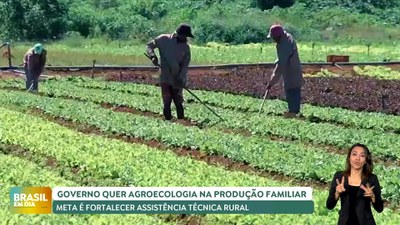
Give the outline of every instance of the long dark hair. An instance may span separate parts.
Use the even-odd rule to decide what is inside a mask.
[[[362,170],[362,179],[368,178],[372,175],[373,171],[373,165],[372,156],[370,151],[366,145],[358,143],[357,143],[350,147],[350,148],[347,155],[346,162],[346,168],[344,172],[344,173],[346,176],[350,176],[351,167],[350,163],[350,159],[351,151],[356,147],[361,147],[364,149],[366,156],[366,162],[363,167]]]

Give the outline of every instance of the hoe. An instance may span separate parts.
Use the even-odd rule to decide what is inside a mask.
[[[188,88],[184,87],[184,89],[188,92],[202,104],[208,109],[222,121],[224,121],[224,119],[220,116],[212,109],[206,104],[198,97],[191,91]],[[150,59],[151,57],[145,53],[144,53],[146,57]],[[161,67],[158,63],[157,67],[161,68]]]

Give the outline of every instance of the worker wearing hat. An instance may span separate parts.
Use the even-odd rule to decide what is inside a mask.
[[[267,38],[270,39],[271,37],[276,44],[277,56],[276,65],[272,75],[271,80],[267,84],[267,90],[273,87],[283,76],[283,82],[286,98],[288,105],[288,111],[284,113],[284,116],[289,118],[294,117],[300,113],[301,97],[301,89],[304,84],[304,79],[303,77],[301,64],[298,52],[297,45],[292,35],[285,31],[280,24],[275,24],[270,27],[269,32]]]
[[[187,37],[193,37],[191,26],[187,24],[180,24],[176,30],[176,31],[171,34],[161,34],[147,44],[147,53],[150,57],[154,65],[158,66],[158,58],[154,51],[157,47],[159,49],[161,64],[160,84],[161,88],[163,103],[163,113],[165,120],[172,120],[171,109],[171,103],[174,102],[177,112],[177,119],[184,119],[183,96],[183,88],[186,87],[188,67],[191,60],[191,54],[190,47],[187,42]]]
[[[31,92],[37,92],[38,90],[38,80],[42,72],[43,72],[46,61],[46,58],[47,52],[40,43],[37,43],[31,48],[27,51],[25,55],[23,60],[24,62],[24,68],[26,76],[26,89]]]

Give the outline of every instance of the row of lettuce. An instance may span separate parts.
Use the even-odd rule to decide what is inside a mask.
[[[154,224],[161,225],[174,224],[165,222],[155,217],[138,214],[134,215],[73,215],[69,214],[65,215],[38,214],[34,215],[14,214],[10,214],[10,199],[9,192],[12,187],[36,187],[45,185],[50,187],[63,186],[83,186],[70,180],[65,179],[54,172],[39,166],[34,163],[18,157],[2,154],[4,149],[0,147],[0,176],[0,199],[2,203],[0,211],[1,224],[15,225],[28,224],[114,224],[122,225],[135,224]],[[9,138],[7,142],[7,129],[12,127],[2,127],[0,131],[1,143],[11,143]],[[10,111],[4,112],[5,109],[2,108],[2,117],[1,122],[4,122],[4,113],[10,114]],[[7,120],[12,122],[16,117]],[[20,134],[25,132],[21,131]]]
[[[375,129],[381,131],[394,131],[400,133],[400,117],[396,116],[379,113],[354,111],[347,109],[315,106],[308,104],[302,104],[302,116],[311,121],[319,121],[339,124],[368,129]],[[62,83],[66,82],[70,85],[87,88],[109,90],[131,94],[138,94],[157,97],[160,97],[160,91],[158,87],[152,85],[121,82],[108,82],[101,79],[92,79],[84,77],[72,77],[68,78],[61,78],[56,80],[52,80],[48,83]],[[236,95],[228,93],[199,90],[192,90],[202,101],[221,108],[238,110],[246,112],[258,112],[260,108],[261,100],[257,98],[243,95]],[[287,103],[281,100],[268,100],[262,110],[266,114],[280,115],[287,110]],[[198,102],[198,100],[188,93],[185,94],[186,101],[191,101]]]
[[[302,109],[302,115],[308,120],[326,122],[367,129],[374,129],[380,131],[389,131],[400,132],[400,117],[398,116],[372,112],[362,112],[339,108],[323,107],[314,106],[309,104],[303,104]],[[160,92],[159,87],[151,85],[120,82],[108,82],[101,79],[93,79],[82,77],[71,77],[67,78],[62,78],[54,80],[50,80],[45,83],[53,86],[64,85],[88,88],[93,89],[100,89],[132,94],[138,94],[146,96],[160,97]],[[230,109],[238,111],[249,112],[258,112],[261,100],[257,98],[241,95],[236,95],[228,93],[198,90],[192,91],[205,102],[220,108]],[[286,109],[286,102],[279,100],[268,100],[264,106],[263,111],[266,114],[281,115]],[[0,87],[16,87],[20,88],[24,87],[23,81],[19,79],[0,80]],[[185,99],[188,102],[197,102],[199,101],[186,92]]]
[[[205,107],[197,102],[192,102],[186,109],[186,117],[196,122],[211,126],[218,128],[229,128],[239,130],[244,130],[260,136],[275,136],[286,139],[299,141],[314,144],[318,144],[330,146],[340,149],[346,149],[355,143],[360,142],[364,143],[371,148],[375,156],[387,159],[391,159],[398,161],[400,157],[400,146],[399,135],[394,133],[378,131],[380,129],[361,129],[357,127],[348,127],[327,123],[314,123],[307,120],[289,119],[274,115],[260,116],[255,112],[243,112],[233,109],[219,108],[215,108],[216,112],[224,117],[225,121],[221,121]],[[98,103],[109,103],[116,106],[126,106],[140,110],[156,113],[163,112],[160,103],[161,99],[155,95],[142,95],[135,93],[129,94],[111,90],[88,89],[83,87],[78,87],[69,82],[48,82],[41,86],[41,92],[45,93],[50,96],[75,98],[76,99]],[[3,81],[2,86],[21,88],[21,82],[16,82],[4,83]],[[399,117],[389,116],[380,115],[387,122],[399,120]],[[235,104],[235,100],[221,99],[221,102],[231,102]],[[375,121],[372,117],[368,119]],[[324,111],[324,107],[319,110]],[[361,116],[353,118],[363,118]],[[340,114],[331,114],[338,116]],[[214,95],[211,91],[210,95]]]
[[[95,177],[99,179],[113,177],[117,180],[123,177],[130,181],[130,185],[139,186],[247,186],[255,187],[260,186],[290,186],[289,184],[239,172],[226,171],[222,168],[210,166],[186,157],[179,157],[169,151],[160,151],[143,145],[127,143],[98,136],[87,135],[73,131],[62,126],[31,115],[12,110],[1,108],[0,113],[0,121],[2,125],[0,139],[1,143],[8,145],[17,145],[34,154],[54,157],[61,166],[68,167],[79,165],[82,169],[77,176],[84,174]],[[252,224],[272,224],[331,224],[336,222],[338,209],[330,211],[324,207],[328,191],[313,189],[313,199],[315,203],[315,213],[311,215],[209,215],[202,217],[202,224],[216,224],[229,223]],[[1,169],[1,181],[7,184],[2,192],[2,199],[6,201],[8,191],[11,186],[29,186],[47,184],[51,186],[76,186],[80,184],[65,180],[57,175],[22,159],[9,156],[0,155]],[[10,224],[30,223],[34,221],[39,221],[43,224],[65,224],[88,223],[94,224],[109,223],[111,219],[114,224],[138,223],[143,224],[162,224],[157,218],[143,215],[132,215],[128,217],[117,215],[67,215],[54,217],[44,215],[31,217],[12,215],[7,213],[4,206],[1,212]],[[400,220],[400,216],[387,208],[383,213],[376,215],[377,223],[392,224]],[[22,96],[29,100],[29,96]]]
[[[201,129],[197,127],[183,125],[145,116],[118,112],[104,108],[94,103],[39,96],[17,91],[6,91],[0,90],[0,104],[17,106],[24,110],[36,108],[51,116],[67,119],[83,124],[94,126],[106,134],[119,134],[147,140],[155,140],[171,147],[181,147],[201,150],[209,154],[216,154],[228,157],[236,161],[249,163],[254,166],[263,170],[284,174],[295,178],[307,180],[311,179],[329,183],[336,171],[343,169],[346,156],[327,152],[325,149],[307,146],[300,143],[293,143],[279,142],[256,136],[246,137],[242,135],[223,132],[216,128]],[[400,197],[398,190],[400,186],[400,168],[396,166],[385,166],[378,163],[375,167],[376,173],[380,175],[383,188],[383,197],[392,201],[398,201]],[[75,157],[82,157],[81,154]]]

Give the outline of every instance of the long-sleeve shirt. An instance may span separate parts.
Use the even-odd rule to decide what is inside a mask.
[[[148,43],[146,51],[151,57],[155,55],[154,49],[158,47],[161,61],[161,66],[160,83],[168,83],[172,85],[176,84],[177,79],[181,80],[182,84],[186,86],[187,78],[188,67],[190,63],[191,59],[191,54],[190,47],[187,42],[178,42],[177,38],[175,33],[171,34],[164,34],[160,35]]]
[[[279,41],[276,46],[277,54],[276,66],[273,73],[273,76],[269,84],[272,86],[278,82],[281,77],[283,77],[284,87],[286,90],[291,89],[300,88],[304,83],[304,79],[303,77],[301,64],[299,56],[296,42],[290,34],[285,32]]]
[[[44,48],[41,53],[42,54],[34,54],[33,49],[34,48],[30,48],[26,53],[23,60],[24,62],[24,66],[28,71],[34,75],[39,76],[43,71],[44,67],[46,63],[47,57],[47,52]]]

